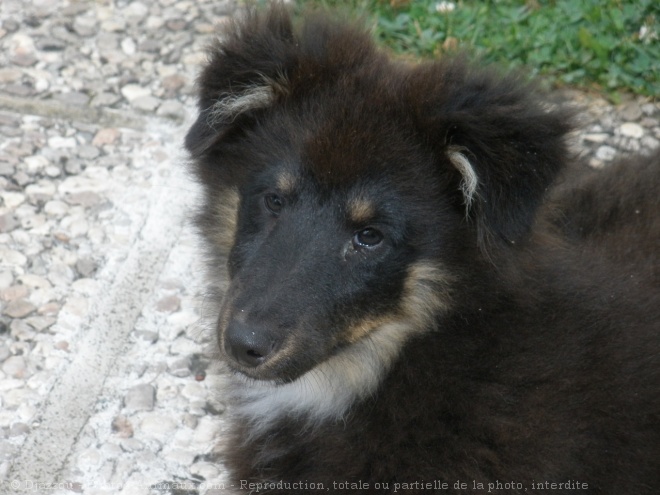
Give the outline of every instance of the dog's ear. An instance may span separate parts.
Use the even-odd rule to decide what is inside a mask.
[[[241,18],[233,20],[227,30],[208,50],[208,61],[197,81],[199,116],[188,132],[184,144],[194,159],[198,159],[232,130],[248,125],[257,113],[274,104],[278,98],[288,92],[287,72],[296,63],[297,53],[291,19],[287,10],[282,5],[276,5],[262,13],[254,9],[247,9]]]
[[[502,76],[490,70],[474,69],[461,58],[419,67],[411,80],[412,105],[416,110],[418,125],[437,154],[440,165],[459,175],[462,197],[468,218],[476,225],[479,244],[484,250],[496,240],[514,243],[528,231],[533,221],[536,210],[549,186],[568,159],[565,136],[571,127],[571,112],[554,108],[542,99],[542,92],[528,83],[523,83],[518,76]]]
[[[186,135],[185,146],[194,158],[198,160],[233,131],[252,126],[259,114],[289,97],[304,98],[321,86],[329,86],[357,68],[376,59],[374,45],[369,35],[357,24],[331,20],[321,12],[308,12],[302,25],[296,25],[288,8],[275,1],[268,9],[248,8],[236,19],[209,50],[209,59],[197,82],[199,97],[199,117]]]

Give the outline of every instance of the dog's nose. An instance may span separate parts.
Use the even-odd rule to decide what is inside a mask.
[[[245,366],[250,367],[255,367],[266,361],[268,357],[275,349],[275,341],[271,336],[267,329],[261,326],[252,324],[246,324],[234,319],[228,326],[225,333],[225,349],[236,361]]]

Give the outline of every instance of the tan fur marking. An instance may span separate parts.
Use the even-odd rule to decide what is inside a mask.
[[[225,125],[232,122],[236,117],[242,113],[255,109],[266,108],[274,103],[278,95],[288,94],[288,82],[282,74],[278,74],[274,80],[261,74],[262,83],[247,86],[234,93],[226,93],[221,95],[213,105],[209,114],[208,123],[211,127],[218,125]]]
[[[438,266],[427,262],[419,262],[409,268],[404,288],[404,296],[400,308],[405,317],[414,321],[416,327],[421,329],[428,328],[433,322],[437,313],[449,311],[451,304],[451,285],[453,278],[450,274]]]
[[[405,343],[412,335],[432,331],[436,313],[447,310],[451,306],[450,287],[453,277],[440,266],[427,262],[420,262],[410,267],[405,283],[403,299],[396,313],[385,315],[381,318],[366,319],[348,330],[348,334],[354,341],[339,352],[292,382],[282,385],[274,385],[269,382],[255,381],[240,375],[231,375],[227,393],[235,402],[234,413],[251,421],[250,435],[256,435],[266,430],[274,420],[284,414],[307,414],[308,425],[313,426],[328,418],[342,419],[355,401],[373,394],[385,374],[394,362]]]
[[[236,401],[235,413],[252,421],[250,434],[255,435],[269,427],[271,421],[285,413],[300,414],[307,414],[310,427],[327,418],[341,419],[347,412],[354,401],[367,396],[375,391],[383,376],[391,366],[405,341],[414,330],[404,323],[392,321],[375,329],[358,342],[345,348],[338,354],[323,362],[293,382],[276,386],[268,382],[251,380],[239,375],[231,375],[227,394]]]
[[[447,156],[455,168],[460,172],[463,177],[460,187],[463,194],[467,212],[470,208],[474,198],[477,193],[478,183],[478,178],[474,169],[464,153],[467,150],[461,147],[451,146],[447,152]]]
[[[287,171],[283,171],[277,178],[277,186],[278,190],[285,194],[289,194],[293,192],[295,188],[296,183],[296,179],[294,175],[293,175]]]
[[[364,224],[369,222],[375,215],[375,209],[373,203],[363,198],[353,198],[348,203],[347,207],[348,215],[351,221],[357,224]]]
[[[345,341],[351,343],[355,343],[379,328],[391,323],[398,323],[401,318],[397,315],[393,313],[385,315],[371,318],[367,318],[351,326],[342,333],[342,336]]]
[[[445,312],[450,309],[451,301],[450,288],[453,277],[436,265],[426,262],[420,262],[410,267],[404,285],[404,294],[398,313],[389,314],[377,317],[367,318],[348,328],[343,334],[347,342],[354,343],[378,329],[389,324],[399,323],[403,321],[409,322],[414,329],[421,331],[431,330],[437,312]]]
[[[217,221],[217,225],[212,232],[211,235],[214,245],[220,247],[225,255],[227,255],[235,242],[235,236],[237,224],[237,216],[240,199],[238,192],[234,189],[224,189],[215,204],[214,215]]]

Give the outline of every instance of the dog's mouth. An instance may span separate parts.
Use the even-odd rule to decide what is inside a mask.
[[[237,361],[233,356],[229,355],[223,350],[225,364],[231,374],[241,380],[253,381],[276,386],[283,385],[293,382],[301,376],[305,372],[297,372],[285,365],[265,362],[256,366],[246,366]]]
[[[281,339],[274,338],[269,332],[258,329],[249,328],[240,322],[232,321],[219,333],[219,347],[223,360],[232,374],[253,380],[283,384],[295,380],[301,373],[297,373],[296,357],[297,353],[289,349]]]

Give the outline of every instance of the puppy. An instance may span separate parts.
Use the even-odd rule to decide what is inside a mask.
[[[222,286],[226,266],[229,282],[225,297],[217,296],[218,316],[214,324],[220,357],[230,371],[231,428],[224,461],[236,491],[279,493],[414,493],[474,491],[629,494],[660,494],[660,223],[658,219],[660,155],[596,172],[583,172],[566,150],[571,115],[547,104],[538,90],[513,76],[471,66],[459,58],[411,66],[388,59],[361,28],[312,14],[295,21],[280,4],[264,10],[250,10],[213,46],[199,81],[199,116],[185,138],[194,174],[204,188],[204,201],[196,221],[208,248],[211,285]]]

